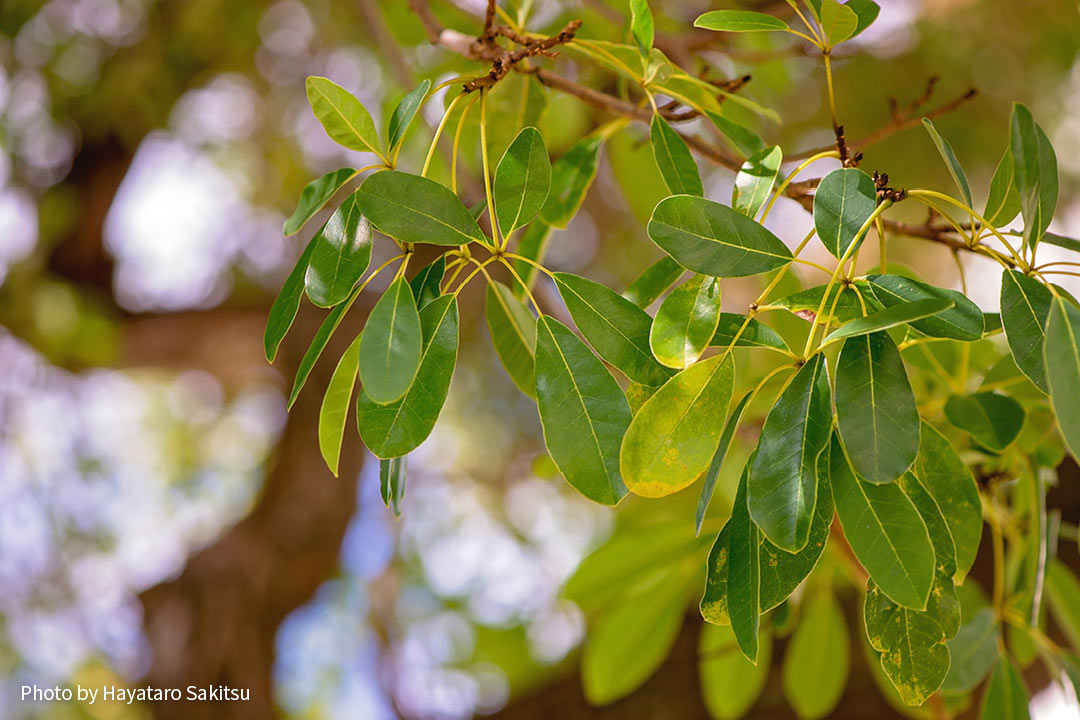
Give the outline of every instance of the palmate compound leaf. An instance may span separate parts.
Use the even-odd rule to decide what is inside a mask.
[[[360,336],[358,335],[342,355],[328,384],[320,411],[318,425],[318,434],[320,449],[325,462],[335,478],[338,474],[338,465],[348,410],[357,375]]]
[[[648,399],[634,417],[622,441],[619,457],[619,465],[623,480],[630,491],[643,497],[662,497],[683,489],[691,484],[707,470],[718,448],[722,429],[719,419],[730,403],[734,379],[734,359],[729,355],[717,355],[687,368],[670,379]]]
[[[352,150],[379,154],[378,148],[379,144],[378,134],[371,116],[357,98],[343,88],[326,78],[311,75],[306,82],[306,90],[309,103],[315,116],[323,126],[328,136],[340,145]]]
[[[707,199],[686,195],[678,195],[664,199],[656,206],[648,225],[649,237],[681,265],[696,272],[717,277],[738,277],[758,274],[784,266],[792,260],[791,252],[779,238],[758,223],[731,208]]]
[[[839,702],[847,682],[850,663],[850,639],[844,614],[833,593],[826,589],[815,592],[803,602],[799,623],[786,649],[782,671],[784,693],[800,719],[814,720],[828,716]]]
[[[876,190],[873,180],[865,173],[855,168],[845,168],[832,171],[823,178],[815,193],[813,210],[814,224],[820,239],[829,252],[839,259],[844,255],[860,229],[877,207]]]
[[[791,379],[774,404],[763,425],[755,458],[749,469],[748,488],[748,503],[750,514],[769,540],[783,550],[797,552],[806,546],[813,516],[816,496],[817,457],[828,443],[832,424],[831,396],[824,356],[819,353],[809,359]]]
[[[372,231],[370,222],[362,215],[354,194],[345,200],[315,236],[313,249],[305,276],[305,289],[310,300],[316,305],[322,307],[332,307],[345,299],[369,265],[372,251]]]
[[[1045,392],[1049,390],[1044,362],[1045,330],[1053,297],[1051,292],[1044,284],[1017,271],[1006,269],[1002,274],[1000,301],[1002,325],[1012,354],[1017,366],[1034,384]]]
[[[696,274],[669,294],[660,306],[652,323],[649,336],[649,344],[653,355],[664,365],[671,368],[681,369],[693,364],[710,344],[718,325],[721,312],[721,288],[717,278]]]
[[[894,482],[915,462],[919,448],[920,422],[915,400],[900,353],[891,337],[884,331],[845,339],[837,362],[835,384],[835,397],[838,429],[855,471],[865,480],[876,483]]]
[[[486,242],[486,238],[473,217],[455,194],[442,185],[427,178],[399,171],[382,171],[369,176],[360,187],[356,195],[362,213],[382,232],[404,243],[411,243],[456,246],[473,242]]]
[[[1074,458],[1080,458],[1080,359],[1080,310],[1066,299],[1060,296],[1053,299],[1047,325],[1045,355],[1045,366],[1052,404],[1062,435]]]
[[[809,539],[805,547],[797,553],[784,552],[761,534],[759,538],[759,612],[764,613],[778,606],[787,599],[813,570],[821,556],[829,537],[834,511],[832,495],[828,480],[828,454],[826,450],[818,458],[817,497]],[[716,624],[729,624],[728,599],[728,570],[731,554],[728,522],[718,535],[709,554],[706,587],[700,605],[701,614],[708,622]]]
[[[395,279],[374,306],[366,322],[360,345],[359,372],[365,396],[380,404],[388,404],[399,400],[411,385],[419,367],[422,348],[422,327],[411,288],[402,277]]]
[[[672,194],[682,194],[698,196],[704,196],[704,189],[701,181],[698,167],[682,137],[658,114],[654,114],[650,128],[650,140],[655,160],[665,184]]]
[[[329,200],[351,179],[358,173],[353,168],[342,168],[330,172],[308,183],[303,189],[296,208],[283,225],[283,235],[292,235],[298,232],[311,217],[324,207]]]
[[[542,136],[535,127],[527,127],[521,130],[505,152],[496,169],[492,190],[496,215],[501,233],[505,236],[510,235],[514,230],[531,222],[541,210],[547,200],[552,180],[552,171],[547,149]]]
[[[426,306],[419,314],[422,330],[423,348],[415,377],[402,398],[389,404],[378,404],[371,400],[362,389],[357,401],[357,420],[359,433],[365,444],[376,456],[384,459],[404,456],[420,445],[430,434],[443,407],[456,363],[458,344],[458,305],[456,295],[443,295]]]
[[[486,296],[485,317],[494,346],[503,366],[516,386],[528,396],[535,397],[534,356],[536,340],[536,319],[521,300],[505,285],[497,280],[488,284]]]
[[[846,538],[856,557],[867,571],[877,587],[894,602],[911,609],[925,609],[934,583],[935,555],[927,527],[917,509],[896,483],[876,485],[858,478],[852,469],[838,435],[831,439],[829,472],[837,513]]]
[[[626,399],[615,380],[601,362],[574,333],[550,316],[538,318],[535,356],[536,395],[547,448],[554,462],[570,485],[592,500],[613,506],[625,495],[626,489],[619,471],[619,448],[632,418]]]

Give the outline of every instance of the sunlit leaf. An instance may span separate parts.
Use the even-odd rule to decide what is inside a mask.
[[[268,362],[273,362],[281,343],[294,320],[304,293],[304,280],[310,258],[315,246],[315,240],[311,239],[283,284],[271,307],[264,333],[264,352]]]
[[[425,79],[420,85],[404,96],[391,115],[388,126],[388,154],[394,152],[402,141],[412,122],[423,103],[431,86],[430,80]]]
[[[351,179],[356,176],[356,171],[351,168],[343,168],[330,172],[308,183],[303,189],[296,208],[290,217],[285,220],[282,233],[288,236],[296,233]]]
[[[360,336],[357,336],[342,355],[328,384],[320,410],[318,425],[318,434],[320,449],[325,462],[335,478],[338,474],[338,465],[348,410],[357,375]]]
[[[732,197],[732,207],[751,218],[755,217],[770,195],[783,159],[783,152],[778,145],[757,152],[747,159],[736,174]]]
[[[422,348],[422,332],[420,320],[411,288],[403,278],[397,278],[373,307],[367,321],[360,343],[359,372],[365,395],[378,404],[390,404],[402,398],[416,374],[420,363]]]
[[[756,347],[789,350],[788,345],[778,333],[770,327],[755,318],[750,318],[748,323],[746,316],[734,313],[721,313],[717,328],[709,345],[726,348],[734,342],[736,347]]]
[[[654,158],[666,185],[672,194],[683,194],[703,196],[704,192],[697,165],[684,140],[659,114],[654,114],[650,126],[650,137]]]
[[[356,195],[362,212],[380,231],[404,243],[411,243],[456,246],[475,241],[485,243],[485,237],[473,217],[457,197],[448,188],[427,178],[398,171],[383,171],[367,177]]]
[[[693,22],[696,27],[717,31],[736,32],[783,31],[790,29],[787,23],[775,17],[760,12],[732,10],[721,10],[704,13]]]
[[[952,300],[937,298],[926,298],[918,300],[899,303],[847,323],[831,333],[823,340],[823,345],[842,339],[856,337],[885,330],[903,324],[911,324],[924,318],[933,317],[949,310],[953,307]]]
[[[819,8],[820,29],[830,47],[841,43],[851,37],[858,28],[859,20],[855,12],[850,8],[840,3],[836,0],[821,0]]]
[[[496,214],[500,230],[504,236],[532,221],[542,209],[547,199],[551,184],[552,171],[547,149],[540,132],[535,127],[525,127],[517,136],[505,152],[496,169],[492,190]]]
[[[982,338],[984,326],[983,315],[977,305],[960,292],[938,287],[899,275],[887,274],[883,275],[871,275],[867,278],[877,299],[887,308],[906,302],[935,298],[953,302],[953,307],[938,314],[910,323],[916,330],[930,336],[949,338],[965,341],[972,341]]]
[[[371,116],[357,98],[343,88],[326,78],[315,76],[309,76],[306,81],[306,89],[308,100],[314,114],[323,126],[328,136],[340,145],[351,150],[371,152],[377,154],[379,145],[378,134]]]
[[[721,306],[721,291],[719,282],[714,278],[703,275],[695,275],[668,295],[658,310],[651,326],[649,342],[653,355],[665,366],[680,369],[694,363],[710,344],[719,323]]]
[[[817,234],[828,251],[837,258],[842,257],[877,206],[876,191],[873,180],[863,171],[852,168],[835,169],[823,178],[814,195],[813,214]]]
[[[314,304],[323,307],[332,307],[345,299],[369,265],[372,248],[372,236],[371,223],[363,216],[353,193],[335,212],[315,236],[313,249],[305,276],[305,288],[308,296]]]
[[[643,57],[648,57],[652,49],[654,38],[654,26],[653,17],[647,0],[630,0],[631,20],[631,33]]]
[[[867,313],[874,313],[883,309],[866,280],[856,280],[851,287],[838,282],[829,289],[828,298],[823,305],[821,301],[828,286],[821,285],[791,294],[771,303],[773,306],[782,307],[811,323],[821,307],[823,315],[821,322],[841,323],[864,317],[863,308],[864,304]],[[859,293],[853,292],[851,288],[857,288]]]
[[[546,224],[559,228],[564,228],[579,209],[590,186],[596,176],[602,139],[597,135],[591,135],[583,138],[574,144],[553,166],[550,190],[547,200],[541,211],[541,216]]]

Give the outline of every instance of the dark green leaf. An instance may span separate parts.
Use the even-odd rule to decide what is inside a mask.
[[[659,114],[654,114],[650,125],[650,137],[654,158],[666,185],[672,194],[683,194],[703,196],[704,192],[697,165],[684,140]]]
[[[621,295],[639,307],[647,308],[668,289],[673,286],[684,273],[685,269],[669,256],[665,255],[647,268],[630,284]]]
[[[318,432],[320,451],[329,469],[337,478],[340,453],[348,410],[357,374],[360,336],[356,337],[341,357],[328,384],[319,415]]]
[[[784,31],[789,29],[788,24],[777,18],[760,12],[732,10],[710,11],[701,15],[694,22],[695,27],[716,31],[735,32]]]
[[[1025,411],[1019,403],[1006,395],[990,392],[983,392],[970,395],[954,395],[949,397],[945,405],[945,414],[951,424],[971,434],[978,443],[992,451],[1001,452],[1016,439],[1024,423]]]
[[[1047,324],[1045,358],[1046,373],[1052,404],[1063,436],[1074,457],[1080,458],[1080,369],[1080,309],[1060,296],[1053,300]]]
[[[495,349],[504,367],[516,386],[528,396],[535,397],[534,352],[536,341],[536,319],[520,299],[513,295],[510,289],[498,281],[493,281],[487,288],[485,316]]]
[[[314,114],[323,126],[329,137],[340,145],[352,150],[372,152],[379,155],[379,144],[377,131],[370,115],[357,98],[340,86],[323,77],[309,76],[306,81],[306,89],[308,100]]]
[[[422,328],[412,291],[408,283],[402,278],[397,278],[388,288],[372,309],[365,326],[360,345],[359,372],[365,395],[376,403],[389,404],[401,399],[413,381],[419,367],[422,350]]]
[[[402,141],[417,113],[424,101],[431,86],[430,80],[425,79],[419,86],[404,96],[390,117],[388,128],[388,154],[393,153]]]
[[[1051,222],[1057,205],[1058,183],[1056,155],[1049,139],[1035,122],[1029,108],[1016,102],[1013,107],[1011,123],[1011,149],[1013,160],[1013,181],[1018,193],[1025,225],[1024,240],[1029,247],[1035,246]]]
[[[714,112],[706,112],[709,118],[731,144],[746,158],[765,148],[764,141],[753,131],[728,119]]]
[[[627,491],[619,472],[619,448],[631,418],[628,403],[613,377],[582,341],[567,328],[552,318],[543,316],[537,322],[536,359],[536,394],[547,447],[553,460],[569,483],[585,496],[597,502],[614,506]]]
[[[925,297],[927,298],[894,304],[867,316],[856,319],[843,325],[831,333],[823,341],[823,345],[845,338],[851,338],[888,329],[903,324],[913,324],[922,319],[935,316],[952,309],[953,303],[951,299]]]
[[[1080,252],[1080,240],[1062,236],[1052,233],[1046,232],[1042,238],[1042,242],[1064,248],[1076,252]]]
[[[705,476],[702,489],[697,506],[695,520],[696,533],[700,533],[703,521],[714,492],[719,473],[746,407],[753,395],[752,391],[746,393],[730,415],[721,434],[720,441]]]
[[[865,480],[876,483],[893,482],[905,472],[915,460],[919,449],[920,422],[915,400],[900,353],[891,337],[884,331],[846,339],[837,361],[835,384],[835,398],[838,429],[855,471]]]
[[[648,58],[652,49],[654,38],[654,26],[653,17],[647,0],[630,0],[631,18],[631,33],[642,56]]]
[[[950,174],[961,193],[964,201],[970,207],[974,207],[969,183],[950,143],[938,133],[932,121],[925,116],[922,121],[924,126],[946,164]]]
[[[873,180],[865,173],[856,168],[834,170],[823,178],[814,195],[813,214],[816,231],[826,249],[837,258],[842,257],[877,206],[876,191]]]
[[[832,593],[819,591],[804,602],[800,622],[786,649],[782,671],[784,693],[799,718],[811,720],[828,716],[838,704],[847,682],[850,663],[850,642],[845,615]]]
[[[1000,631],[992,608],[987,607],[976,612],[969,622],[962,625],[957,635],[948,642],[948,647],[951,657],[951,665],[942,686],[942,691],[951,693],[966,692],[975,688],[986,676],[994,665],[996,660]]]
[[[735,340],[735,347],[758,347],[788,350],[788,346],[781,336],[770,327],[755,318],[750,318],[749,322],[736,341],[735,336],[747,321],[746,316],[733,313],[721,313],[717,329],[709,345],[726,348]]]
[[[980,713],[980,720],[1029,720],[1028,697],[1027,689],[1021,676],[1007,656],[1000,656],[984,693]]]
[[[315,245],[313,238],[308,244],[282,286],[271,307],[264,333],[264,350],[267,361],[272,363],[276,357],[279,346],[290,328],[297,312],[304,292],[304,280],[309,261]]]
[[[717,720],[736,720],[744,716],[754,704],[765,685],[771,665],[772,637],[767,627],[762,627],[759,631],[757,664],[750,662],[737,650],[737,641],[730,627],[707,624],[702,627],[698,648],[698,669],[703,701],[711,716]]]
[[[845,5],[856,13],[858,23],[855,30],[848,39],[854,38],[861,33],[875,21],[880,11],[880,7],[872,0],[849,0]]]
[[[683,266],[700,273],[717,277],[736,277],[754,275],[781,267],[789,263],[792,258],[791,252],[781,240],[761,225],[731,208],[706,199],[683,195],[666,198],[657,205],[648,224],[648,234],[653,241]]]
[[[546,224],[559,228],[565,228],[580,207],[587,191],[596,176],[600,149],[603,139],[595,134],[583,138],[576,143],[553,165],[552,172],[551,188],[546,202],[541,211],[541,216]]]
[[[1040,282],[1017,271],[1007,269],[1003,272],[1000,300],[1002,325],[1017,366],[1033,383],[1045,392],[1049,390],[1046,379],[1044,360],[1045,329],[1053,297],[1049,289]]]
[[[417,302],[417,306],[420,310],[442,295],[441,283],[445,273],[445,256],[441,254],[438,258],[420,270],[409,283]]]
[[[332,307],[345,299],[369,265],[372,248],[372,235],[371,224],[362,215],[354,192],[335,212],[315,236],[313,249],[305,276],[305,287],[308,296],[314,304],[323,307]]]
[[[353,168],[342,168],[335,171],[330,172],[307,184],[303,189],[296,208],[292,214],[284,223],[283,232],[286,236],[294,234],[299,231],[308,220],[312,217],[351,179],[357,174]]]
[[[652,320],[645,311],[600,283],[568,273],[555,273],[555,282],[577,327],[601,357],[624,373],[632,381],[648,385],[661,385],[673,374],[654,358],[649,346],[649,336]]]
[[[649,398],[634,417],[622,441],[619,460],[622,477],[629,491],[644,497],[662,497],[683,489],[691,484],[707,470],[720,442],[721,429],[715,419],[719,409],[726,409],[730,403],[734,378],[734,361],[718,355],[696,364],[674,376]]]
[[[1013,179],[1014,174],[1011,148],[1006,148],[993,176],[990,184],[988,197],[983,216],[990,224],[996,227],[1001,227],[1012,221],[1021,211],[1020,198]]]
[[[385,171],[369,176],[359,189],[357,196],[361,211],[380,231],[404,243],[412,243],[456,246],[475,241],[486,242],[485,237],[474,219],[458,198],[446,187],[427,178],[398,171]]]
[[[505,152],[496,169],[492,190],[498,224],[502,234],[507,237],[516,229],[525,225],[534,219],[546,202],[551,185],[552,171],[547,149],[542,136],[535,127],[527,127],[520,131]]]
[[[746,160],[736,175],[732,198],[732,207],[751,218],[755,217],[770,195],[784,156],[780,146],[774,146],[755,153]]]
[[[819,454],[828,444],[832,421],[831,397],[824,355],[819,353],[809,359],[792,378],[773,406],[763,425],[755,458],[749,472],[748,501],[751,515],[769,540],[783,550],[796,553],[807,545],[816,497],[816,462]]]
[[[937,287],[898,275],[872,275],[867,278],[878,300],[887,308],[897,304],[930,298],[937,298],[953,301],[954,307],[937,315],[911,323],[912,327],[928,336],[950,338],[965,341],[972,341],[982,338],[984,324],[981,310],[961,292]]]
[[[653,354],[664,366],[680,369],[693,364],[710,344],[719,322],[721,305],[720,283],[714,278],[703,275],[695,275],[669,294],[659,308],[651,326],[649,342]]]
[[[420,445],[431,432],[444,404],[456,363],[458,344],[458,307],[456,295],[444,295],[427,305],[419,314],[423,335],[423,349],[415,378],[402,398],[389,404],[377,404],[367,396],[366,387],[357,399],[358,430],[365,444],[377,457],[384,458],[404,456]]]
[[[392,509],[395,517],[399,517],[401,513],[401,503],[404,496],[407,472],[407,457],[380,460],[380,490],[381,496],[386,506]]]
[[[741,652],[752,662],[757,662],[760,595],[759,553],[760,531],[750,516],[747,497],[748,473],[744,470],[734,501],[731,517],[728,524],[729,536],[727,599],[727,609],[733,631]]]
[[[359,294],[359,287],[352,292],[345,302],[338,305],[329,312],[313,338],[298,367],[288,401],[287,407],[291,408],[299,393],[302,389],[311,370],[321,354],[329,340]]]

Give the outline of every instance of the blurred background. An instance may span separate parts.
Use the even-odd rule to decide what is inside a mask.
[[[463,294],[462,353],[447,405],[432,437],[411,458],[403,515],[396,521],[378,499],[378,465],[348,433],[340,479],[324,469],[316,438],[317,409],[334,361],[325,357],[290,414],[284,396],[321,313],[305,307],[273,367],[262,356],[262,329],[270,302],[319,220],[298,237],[284,238],[280,229],[305,182],[336,167],[366,165],[365,158],[332,144],[307,108],[303,78],[319,73],[356,93],[382,127],[399,98],[423,78],[442,79],[483,69],[428,44],[422,27],[402,0],[4,0],[0,5],[0,718],[151,718],[156,710],[139,704],[21,703],[20,686],[229,684],[252,689],[252,702],[213,710],[186,704],[179,717],[336,719],[542,717],[537,694],[559,698],[565,717],[595,716],[584,706],[575,656],[587,623],[583,610],[559,595],[581,559],[620,526],[668,514],[690,520],[696,492],[649,504],[630,500],[617,513],[576,496],[545,464],[535,405],[519,394],[495,360],[483,323],[480,284]],[[939,75],[929,108],[977,88],[979,96],[936,122],[966,167],[980,200],[1006,142],[1011,101],[1028,103],[1057,148],[1062,185],[1056,232],[1080,234],[1080,14],[1074,0],[883,0],[881,17],[837,62],[838,110],[853,139],[888,122],[890,94],[909,104]],[[644,233],[644,221],[664,192],[641,125],[614,136],[581,214],[550,243],[549,265],[621,286],[659,255]],[[778,111],[786,122],[758,129],[790,152],[831,142],[820,64],[782,36],[720,37],[700,54],[721,78],[753,74],[744,94]],[[690,634],[664,669],[612,717],[703,717]],[[868,149],[863,168],[888,170],[895,186],[952,187],[945,169],[921,127]],[[531,29],[548,32],[581,17],[583,37],[619,40],[626,35],[623,2],[535,0]],[[553,155],[610,117],[552,90],[541,120]],[[742,6],[787,15],[785,2],[710,2],[652,3],[661,35],[671,40],[707,9]],[[941,285],[958,286],[949,254],[914,240],[896,252]],[[433,9],[443,23],[474,35],[482,24],[483,0],[434,0]],[[431,100],[402,153],[404,169],[417,171],[443,103]],[[771,227],[792,246],[804,236],[810,216],[786,199],[768,219]],[[969,293],[988,313],[997,310],[998,280],[976,260],[970,261]],[[463,139],[466,205],[478,198],[475,127]],[[1057,690],[1035,696],[1035,717],[1078,717]],[[609,74],[581,69],[566,52],[554,64],[587,84],[615,86]],[[733,176],[702,161],[709,196],[727,201]],[[725,304],[738,309],[759,286],[750,280],[725,283]],[[367,313],[363,297],[330,348],[340,353]],[[775,701],[759,717],[786,717]],[[543,300],[558,305],[553,289],[541,287]]]

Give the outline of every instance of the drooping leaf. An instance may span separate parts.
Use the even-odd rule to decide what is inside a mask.
[[[711,717],[717,720],[737,720],[745,715],[755,702],[763,689],[771,666],[772,636],[767,627],[760,628],[758,642],[758,657],[756,665],[745,658],[737,649],[737,642],[731,627],[704,624],[699,637],[698,652],[699,657],[698,668],[703,700]]]
[[[770,327],[755,318],[750,318],[748,324],[746,316],[734,313],[721,313],[717,328],[709,345],[726,348],[735,340],[735,347],[758,347],[785,350],[789,349],[787,344],[780,335]],[[742,329],[745,322],[746,328]]]
[[[1000,656],[984,693],[980,713],[980,720],[1029,720],[1028,693],[1022,677],[1007,656]]]
[[[389,404],[401,399],[417,374],[422,352],[422,328],[412,291],[408,283],[401,277],[394,280],[374,306],[367,320],[360,344],[359,371],[365,395],[378,404]]]
[[[660,497],[674,493],[690,485],[707,470],[720,442],[721,428],[715,416],[729,405],[734,382],[734,363],[731,357],[714,356],[680,372],[665,383],[642,407],[634,417],[622,441],[619,460],[623,480],[630,491],[643,497]]]
[[[725,138],[730,142],[733,147],[746,158],[765,148],[765,142],[753,131],[715,112],[706,112],[709,118]]]
[[[997,658],[997,652],[1000,630],[992,608],[986,607],[976,612],[970,620],[962,625],[955,637],[947,642],[951,658],[951,665],[941,688],[943,692],[957,693],[971,691],[984,679],[994,665]]]
[[[1076,252],[1080,252],[1080,240],[1063,236],[1054,233],[1046,232],[1042,238],[1042,242],[1067,249]]]
[[[308,296],[314,304],[323,307],[332,307],[345,299],[369,265],[372,248],[372,235],[371,224],[361,213],[354,193],[335,212],[314,237],[314,246],[305,276],[305,288]]]
[[[703,196],[704,192],[697,165],[684,140],[659,114],[654,114],[650,127],[650,137],[654,158],[666,185],[672,194],[683,194]]]
[[[568,273],[555,273],[554,278],[560,293],[577,327],[599,355],[635,382],[647,385],[661,385],[673,374],[654,358],[649,346],[649,336],[652,320],[644,310],[600,283]]]
[[[1047,324],[1044,362],[1052,405],[1063,437],[1074,457],[1080,458],[1080,404],[1077,400],[1080,396],[1080,309],[1060,296],[1053,299]]]
[[[1007,269],[1003,271],[1000,301],[1002,326],[1005,332],[1011,352],[1018,368],[1044,392],[1048,391],[1044,361],[1045,329],[1053,297],[1049,289],[1040,282],[1017,271]]]
[[[908,471],[896,481],[902,492],[916,508],[925,523],[934,551],[936,568],[936,572],[943,574],[951,582],[956,573],[956,554],[955,547],[947,521],[933,497],[918,478]]]
[[[292,235],[299,231],[346,183],[356,175],[356,171],[351,168],[342,168],[330,172],[308,183],[303,189],[296,208],[283,225],[283,235]]]
[[[970,207],[974,205],[969,184],[965,172],[960,164],[950,143],[938,133],[932,121],[925,116],[922,121],[924,127],[930,136],[946,165],[966,204]]]
[[[388,125],[388,154],[394,153],[406,134],[418,111],[426,98],[431,86],[430,80],[425,79],[421,84],[403,97],[392,113]]]
[[[753,219],[769,197],[783,160],[783,152],[779,146],[774,146],[755,153],[745,161],[736,175],[732,198],[732,207]]]
[[[852,320],[831,333],[823,341],[824,345],[841,339],[852,338],[882,331],[903,324],[913,324],[922,319],[938,315],[951,309],[954,305],[950,299],[926,297],[922,299],[899,303],[890,306],[866,316]]]
[[[844,343],[836,365],[835,396],[838,430],[848,451],[849,459],[856,472],[865,480],[875,483],[894,482],[915,462],[919,447],[920,421],[915,400],[900,353],[891,337],[886,332],[875,332],[861,336],[848,338]]]
[[[758,549],[761,532],[750,516],[747,497],[748,473],[745,468],[736,493],[728,528],[729,547],[727,569],[727,608],[732,629],[741,652],[752,662],[757,663],[760,596],[760,560]]]
[[[521,130],[505,152],[496,169],[492,190],[496,214],[500,230],[504,236],[532,221],[542,209],[550,192],[552,171],[547,149],[542,136],[535,127],[527,127]]]
[[[643,271],[622,293],[623,297],[642,308],[647,308],[667,290],[674,285],[686,270],[669,256],[665,255]]]
[[[1011,148],[1006,148],[991,180],[986,206],[983,215],[987,222],[996,227],[1001,227],[1012,221],[1021,212],[1020,198],[1013,179],[1014,174]]]
[[[821,0],[819,8],[819,15],[821,30],[829,46],[834,46],[843,42],[851,37],[858,28],[859,18],[853,10],[835,0]]]
[[[696,362],[712,340],[720,319],[721,293],[719,282],[714,278],[699,274],[693,276],[669,294],[659,308],[651,326],[649,342],[652,353],[664,366],[679,369],[684,368]]]
[[[295,317],[303,296],[305,275],[315,243],[314,237],[308,244],[283,284],[271,307],[264,333],[264,350],[267,361],[272,363],[276,357],[277,352]]]
[[[1061,559],[1052,559],[1048,565],[1046,575],[1045,597],[1052,617],[1072,647],[1080,647],[1080,610],[1075,599],[1080,596],[1080,579]]]
[[[657,205],[648,224],[648,234],[654,242],[683,266],[700,273],[717,277],[736,277],[754,275],[781,267],[792,260],[791,252],[782,241],[764,227],[731,208],[703,198],[682,195],[666,198]]]
[[[318,425],[318,434],[320,449],[325,462],[333,475],[337,478],[340,453],[349,406],[357,374],[360,336],[357,336],[342,355],[328,384],[320,410]]]
[[[800,719],[811,720],[828,716],[839,702],[847,681],[850,662],[850,641],[847,628],[847,621],[841,608],[831,592],[817,592],[804,602],[799,624],[786,649],[782,671],[784,694]]]
[[[1034,120],[1029,109],[1021,103],[1014,103],[1011,121],[1011,149],[1013,160],[1013,181],[1019,196],[1024,223],[1024,243],[1030,247],[1035,247],[1052,220],[1057,203],[1058,189],[1057,160],[1050,140]]]
[[[458,307],[456,295],[444,295],[428,304],[419,314],[423,336],[423,348],[415,378],[402,398],[389,404],[378,404],[370,399],[365,388],[357,399],[357,419],[360,436],[372,453],[381,458],[402,457],[420,445],[430,434],[443,407],[456,363],[458,344]]]
[[[937,287],[899,275],[889,274],[885,275],[871,275],[867,278],[878,300],[887,308],[905,302],[934,298],[952,301],[953,307],[936,315],[911,323],[916,330],[930,336],[949,338],[965,341],[981,339],[984,326],[983,315],[977,305],[960,292]]]
[[[455,246],[474,242],[486,242],[485,237],[473,217],[457,197],[448,188],[427,178],[398,171],[385,171],[369,176],[361,186],[356,196],[362,212],[380,231],[404,243],[411,243]]]
[[[694,21],[694,26],[714,31],[737,32],[784,31],[790,29],[786,23],[778,18],[760,12],[731,10],[721,10],[704,13]]]
[[[648,58],[652,49],[654,38],[654,26],[653,17],[647,0],[630,0],[631,18],[631,33],[642,56]]]
[[[877,207],[876,190],[873,180],[861,170],[850,168],[841,168],[828,173],[822,180],[815,193],[813,207],[814,225],[820,239],[828,251],[839,259],[844,255],[860,230]]]
[[[400,517],[401,511],[401,503],[404,497],[407,474],[407,456],[380,460],[380,494],[387,507],[391,509],[396,517]]]
[[[541,216],[546,224],[559,228],[565,228],[580,207],[587,191],[596,176],[600,149],[603,141],[599,136],[591,135],[581,139],[570,148],[553,166],[550,190],[547,200],[541,211]]]
[[[702,489],[697,506],[695,520],[696,533],[700,533],[707,509],[712,498],[720,471],[745,409],[753,395],[753,392],[747,392],[733,410],[728,418],[721,435],[719,443],[705,475]]]
[[[1025,413],[1023,406],[1009,396],[993,392],[982,392],[969,395],[954,395],[949,397],[945,405],[945,414],[950,423],[972,435],[977,442],[994,452],[1001,452],[1017,438],[1024,423]]]
[[[355,300],[360,295],[357,287],[344,302],[336,306],[329,312],[316,332],[298,367],[288,401],[287,407],[291,408],[303,387],[311,370],[325,348],[328,342]]]
[[[329,137],[343,147],[357,151],[379,154],[379,145],[378,134],[371,116],[357,98],[343,88],[326,78],[315,76],[309,76],[306,81],[306,89],[308,100],[314,114],[324,128]]]
[[[487,288],[485,315],[494,346],[502,364],[517,387],[528,396],[535,397],[534,352],[536,341],[536,319],[521,300],[513,294],[510,289],[500,282],[494,280]]]
[[[830,449],[830,476],[836,509],[846,538],[854,553],[876,584],[893,602],[908,608],[925,609],[934,580],[935,556],[927,528],[916,508],[895,483],[876,485],[859,479],[851,468],[838,436],[834,436]]]
[[[553,460],[570,485],[587,497],[603,504],[614,505],[625,495],[626,489],[619,471],[619,448],[632,418],[627,401],[610,373],[581,340],[557,320],[546,316],[538,319],[535,358],[536,394],[546,445]]]
[[[423,311],[423,308],[442,294],[441,283],[444,276],[446,263],[444,255],[440,255],[437,259],[433,261],[420,270],[409,282],[411,288],[416,299],[418,309]]]
[[[796,553],[807,545],[816,499],[816,464],[818,456],[828,443],[832,422],[831,396],[824,356],[819,353],[809,359],[796,373],[777,399],[763,425],[755,458],[749,472],[748,501],[751,516],[769,540],[783,550]]]
[[[821,285],[791,294],[773,302],[772,305],[785,308],[808,322],[812,322],[819,309],[823,308],[822,322],[841,323],[864,317],[863,307],[865,303],[867,313],[874,313],[884,308],[876,298],[868,283],[863,280],[855,280],[853,286],[859,290],[858,294],[852,291],[851,287],[838,283],[829,288],[828,297],[823,306],[821,301],[828,286]]]

